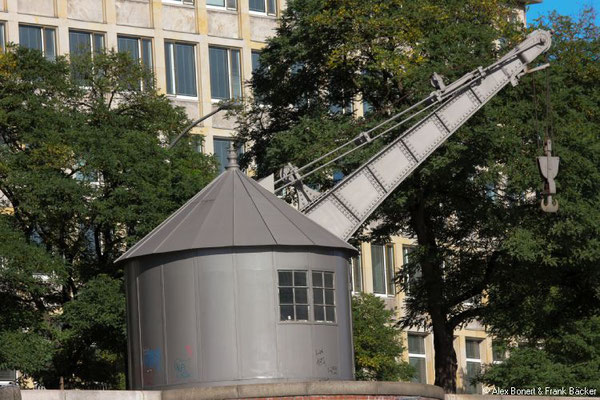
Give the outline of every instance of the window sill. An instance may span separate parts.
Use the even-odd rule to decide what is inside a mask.
[[[162,4],[177,6],[185,8],[194,9],[195,9],[195,4],[183,4],[183,3],[179,1],[167,0],[162,0]]]
[[[254,11],[250,10],[249,13],[252,16],[261,17],[271,19],[277,20],[277,15],[269,14],[265,13],[267,12],[262,12]]]
[[[191,101],[189,102],[195,101],[199,101],[199,98],[197,97],[181,95],[167,94],[167,97],[178,100],[187,101]]]
[[[238,15],[238,10],[230,9],[228,9],[224,7],[220,7],[216,6],[206,5],[207,12],[208,11],[218,12],[221,13],[234,15]]]

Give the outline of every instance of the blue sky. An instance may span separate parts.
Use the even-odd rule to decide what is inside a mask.
[[[542,4],[534,4],[530,5],[527,14],[527,20],[532,21],[538,17],[547,14],[555,9],[560,14],[569,15],[574,17],[578,16],[580,10],[585,6],[593,6],[597,12],[596,21],[600,24],[600,0],[543,0]]]

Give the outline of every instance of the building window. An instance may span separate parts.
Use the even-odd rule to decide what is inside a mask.
[[[90,54],[98,53],[104,50],[105,47],[104,42],[104,34],[90,32],[69,30],[69,47],[71,55],[82,55],[92,53]]]
[[[0,370],[0,381],[9,381],[14,382],[16,379],[16,370]]]
[[[0,22],[0,51],[3,52],[5,51],[5,24],[4,22]]]
[[[278,275],[280,318],[281,321],[307,321],[309,317],[308,292],[307,271],[285,270],[279,270]]]
[[[360,253],[355,257],[351,257],[351,267],[352,265],[351,274],[351,283],[352,291],[357,293],[363,291],[363,282],[362,261],[362,257]]]
[[[118,39],[118,51],[122,53],[126,53],[130,55],[132,59],[141,63],[150,73],[153,69],[152,44],[151,39],[143,38],[129,37],[120,35],[116,38]],[[151,82],[140,82],[140,88],[143,89],[151,86]]]
[[[206,0],[206,2],[207,6],[216,7],[231,10],[237,10],[237,0]]]
[[[258,51],[252,50],[251,53],[251,57],[252,73],[254,73],[260,66],[260,52]]]
[[[406,270],[407,286],[408,287],[407,294],[411,296],[415,289],[411,289],[420,278],[421,280],[422,274],[420,268],[417,266],[411,266],[411,271]],[[406,267],[411,261],[411,255],[415,250],[415,246],[403,245],[403,265]]]
[[[225,171],[225,168],[228,162],[228,154],[230,146],[233,141],[232,139],[218,138],[213,138],[214,154],[218,161],[219,174]],[[237,152],[238,158],[243,154],[243,146],[239,145],[237,148]]]
[[[19,25],[19,45],[24,47],[41,51],[46,58],[52,60],[56,59],[56,40],[55,29],[53,28],[29,25]]]
[[[241,78],[240,55],[240,50],[216,47],[209,47],[210,78],[211,88],[211,96],[213,100],[223,100],[241,98]]]
[[[505,344],[497,340],[493,340],[492,343],[492,359],[493,363],[501,363],[506,360],[506,354],[507,350]]]
[[[313,300],[314,306],[314,320],[322,322],[335,322],[335,300],[334,277],[334,272],[314,271],[312,274]]]
[[[426,363],[425,340],[425,335],[412,334],[408,333],[408,344],[409,362],[415,369],[415,374],[411,380],[412,382],[421,383],[426,383]]]
[[[165,58],[167,79],[167,93],[169,94],[182,96],[197,97],[196,71],[195,62],[195,45],[189,44],[165,41]]]
[[[481,364],[480,349],[482,341],[478,339],[467,339],[465,340],[466,348],[466,372],[464,382],[465,392],[471,394],[482,394],[482,383],[475,383],[474,380],[481,370]]]
[[[374,293],[387,295],[391,296],[395,295],[394,273],[395,269],[394,264],[394,248],[392,243],[387,245],[372,245],[371,248],[372,268],[373,276],[373,289]]]
[[[276,15],[277,11],[276,6],[276,0],[249,0],[249,10],[253,12],[263,13],[269,15]]]

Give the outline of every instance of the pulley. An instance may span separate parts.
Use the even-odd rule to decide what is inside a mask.
[[[538,165],[540,173],[545,181],[544,189],[543,193],[544,197],[541,201],[541,209],[545,212],[553,213],[558,211],[558,202],[551,196],[556,194],[556,185],[554,180],[558,174],[559,164],[559,157],[552,156],[552,144],[550,138],[546,137],[544,145],[544,150],[545,156],[538,157]]]

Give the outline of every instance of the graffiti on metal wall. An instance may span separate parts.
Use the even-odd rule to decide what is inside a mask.
[[[193,355],[193,351],[191,345],[186,345],[185,350],[188,356],[188,359],[178,358],[175,360],[173,365],[177,378],[183,380],[191,378],[190,365],[191,360]]]

